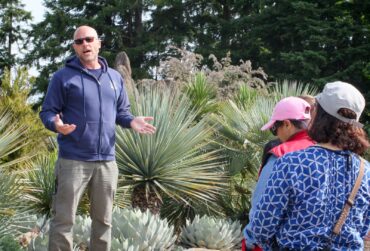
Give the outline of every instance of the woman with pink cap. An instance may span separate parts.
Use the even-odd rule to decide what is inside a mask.
[[[364,153],[370,144],[359,120],[361,114],[365,106],[365,100],[361,93],[354,87],[347,83],[337,81],[326,85],[323,91],[316,97],[317,105],[313,120],[310,125],[309,134],[318,144],[299,151],[288,153],[276,161],[264,192],[257,204],[251,218],[251,227],[250,232],[259,245],[265,250],[364,250],[364,240],[370,229],[370,163],[360,158],[360,154]]]
[[[260,129],[263,130],[270,130],[273,135],[277,136],[282,143],[269,150],[269,156],[266,163],[262,163],[260,174],[257,184],[252,197],[252,205],[249,214],[250,218],[250,222],[243,231],[247,246],[250,247],[255,246],[256,241],[253,237],[253,233],[251,232],[252,226],[252,221],[251,217],[255,210],[257,204],[261,198],[267,185],[267,181],[272,171],[272,169],[277,159],[290,152],[303,149],[314,144],[314,143],[308,135],[307,132],[307,128],[311,117],[310,112],[311,107],[309,103],[302,99],[297,97],[287,97],[278,102],[275,107],[271,118],[269,122]],[[258,250],[256,247],[254,250]]]

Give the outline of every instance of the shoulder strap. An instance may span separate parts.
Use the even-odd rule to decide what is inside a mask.
[[[353,206],[355,197],[358,191],[361,184],[362,179],[364,175],[364,159],[360,157],[360,166],[359,173],[353,188],[348,199],[345,204],[343,209],[338,220],[335,225],[332,231],[335,235],[339,235],[339,234],[344,223],[347,217],[352,206]]]

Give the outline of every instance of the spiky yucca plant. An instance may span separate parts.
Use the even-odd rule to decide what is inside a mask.
[[[2,108],[0,111],[0,239],[8,235],[19,233],[19,226],[21,222],[27,221],[27,211],[24,206],[22,198],[23,190],[23,186],[18,175],[15,173],[9,172],[8,168],[14,165],[30,158],[30,156],[26,155],[24,157],[11,160],[7,159],[7,157],[25,145],[25,137],[26,127],[19,125],[11,121],[11,114]]]
[[[7,159],[8,156],[26,145],[25,140],[25,135],[27,131],[27,127],[24,125],[20,125],[12,123],[11,113],[3,108],[1,108],[0,111],[0,170],[5,168],[16,164],[20,162],[30,158],[30,156],[25,156],[12,160]]]
[[[26,220],[26,211],[22,203],[22,194],[23,188],[19,178],[15,175],[10,173],[5,173],[2,171],[0,171],[0,240],[3,236],[18,233],[20,223]]]
[[[197,121],[206,114],[212,112],[216,112],[218,105],[216,99],[217,91],[215,86],[207,83],[207,79],[204,73],[198,72],[193,79],[193,80],[188,83],[185,87],[185,92],[189,99],[191,100],[192,106],[195,110],[198,110]]]
[[[212,131],[203,120],[193,123],[198,113],[190,109],[191,103],[186,97],[177,92],[171,92],[167,90],[159,90],[154,88],[139,95],[133,104],[133,113],[154,117],[154,124],[157,128],[155,135],[141,135],[132,131],[117,129],[116,154],[117,163],[121,173],[126,177],[125,185],[133,186],[132,201],[132,206],[137,207],[144,211],[148,208],[154,213],[158,213],[161,207],[163,194],[178,200],[186,201],[184,197],[189,197],[195,200],[214,201],[217,194],[221,192],[225,183],[223,177],[222,168],[223,164],[220,160],[220,156],[214,152],[203,151],[209,143]]]
[[[31,168],[24,173],[24,182],[26,187],[25,198],[27,199],[29,207],[36,214],[46,215],[48,217],[50,216],[52,201],[52,196],[54,192],[55,188],[55,179],[54,174],[55,164],[57,160],[58,155],[56,149],[55,150],[47,154],[40,155],[36,157],[31,164]]]
[[[37,156],[31,163],[31,167],[27,170],[23,172],[23,180],[22,180],[25,190],[24,194],[24,198],[27,202],[28,207],[33,213],[41,215],[46,215],[46,219],[50,217],[52,206],[52,197],[55,190],[55,177],[54,172],[57,159],[58,158],[57,149],[55,149],[50,152]],[[82,197],[78,209],[78,214],[87,214],[89,209],[89,202],[87,192],[85,192]]]

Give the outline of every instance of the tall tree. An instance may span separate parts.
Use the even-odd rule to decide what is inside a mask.
[[[16,53],[20,50],[25,46],[27,37],[25,35],[26,30],[26,26],[31,19],[31,15],[30,12],[24,10],[24,4],[22,4],[20,0],[0,0],[0,75],[4,74],[3,73],[5,68],[9,69],[13,66],[19,61],[19,57]]]
[[[43,21],[35,25],[29,35],[32,42],[35,45],[33,49],[27,56],[25,62],[34,64],[39,69],[41,73],[36,82],[34,92],[44,93],[47,88],[48,80],[53,72],[62,65],[65,59],[73,54],[72,45],[72,38],[74,30],[80,25],[89,25],[95,28],[101,37],[103,46],[101,55],[107,58],[110,64],[113,65],[114,58],[121,51],[126,51],[130,59],[133,70],[133,75],[140,78],[148,75],[148,70],[149,66],[146,63],[146,53],[151,50],[147,42],[150,37],[145,35],[149,26],[143,18],[148,10],[151,2],[142,0],[138,1],[134,0],[120,1],[115,0],[105,1],[80,1],[44,0],[44,4],[48,10]]]
[[[320,85],[328,81],[339,79],[353,83],[370,96],[370,25],[370,2],[355,0],[350,1],[330,0],[325,1],[315,0],[280,1],[268,0],[151,0],[100,0],[96,1],[68,0],[43,0],[48,10],[44,21],[34,26],[30,37],[35,45],[28,57],[28,63],[36,63],[42,74],[37,81],[37,92],[45,92],[50,73],[56,70],[65,57],[72,54],[71,46],[73,31],[78,25],[87,24],[95,27],[103,39],[102,55],[107,58],[111,65],[118,52],[125,50],[130,59],[134,79],[156,77],[155,66],[171,52],[167,50],[169,45],[184,47],[203,55],[206,59],[211,54],[215,54],[217,58],[223,58],[229,50],[234,65],[241,59],[250,59],[254,65],[261,66],[269,75],[271,80],[287,79],[313,83]]]
[[[253,62],[263,67],[272,79],[287,79],[313,83],[321,86],[328,81],[339,80],[347,81],[354,84],[365,93],[370,93],[370,79],[368,74],[370,53],[370,25],[369,21],[370,5],[369,1],[341,1],[335,0],[321,1],[317,0],[311,1],[296,1],[283,0],[279,1],[264,1],[263,9],[245,18],[244,23],[244,28],[239,31],[243,34],[243,39],[239,40],[235,47],[240,49],[240,56],[245,55],[250,57]],[[245,48],[244,52],[240,48]]]
[[[206,56],[213,54],[218,58],[224,57],[228,51],[232,50],[233,44],[238,37],[238,25],[239,19],[246,15],[248,15],[250,10],[248,7],[251,5],[251,1],[225,0],[221,0],[205,1],[200,0],[196,1],[188,1],[188,6],[187,11],[189,14],[191,23],[193,28],[195,48],[196,52]]]

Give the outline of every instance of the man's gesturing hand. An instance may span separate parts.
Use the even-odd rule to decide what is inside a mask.
[[[151,134],[155,133],[156,129],[154,126],[146,122],[153,120],[153,117],[147,117],[139,116],[137,117],[136,117],[132,120],[130,126],[131,124],[132,129],[133,129],[137,132],[143,134]]]
[[[62,120],[61,121],[60,116],[61,115],[57,114],[54,119],[54,120],[56,131],[64,135],[67,135],[74,131],[76,129],[76,125],[72,124],[64,124]]]

